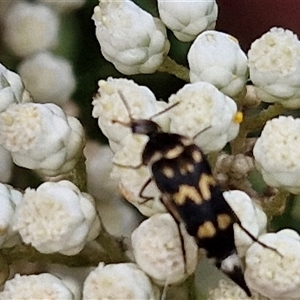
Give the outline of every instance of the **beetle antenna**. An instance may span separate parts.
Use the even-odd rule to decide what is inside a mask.
[[[179,102],[175,102],[175,103],[161,111],[158,112],[150,117],[150,121],[151,120],[156,117],[168,111],[179,104]]]
[[[201,134],[212,127],[211,125],[210,125],[206,127],[197,133],[195,133],[197,134],[193,136],[192,139],[194,140]]]
[[[129,117],[132,120],[133,119],[130,107],[128,104],[124,95],[122,92],[123,91],[117,90],[118,93],[128,113]]]

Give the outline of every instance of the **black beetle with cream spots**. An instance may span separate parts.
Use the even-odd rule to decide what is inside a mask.
[[[199,147],[194,144],[193,140],[182,135],[162,132],[158,124],[151,120],[141,119],[132,119],[129,108],[122,94],[119,93],[122,100],[128,111],[131,120],[128,124],[117,120],[113,121],[130,127],[133,133],[144,134],[150,137],[142,153],[142,164],[150,167],[153,175],[144,185],[139,195],[146,200],[150,199],[143,196],[143,192],[148,184],[153,180],[156,184],[161,193],[161,201],[172,215],[177,223],[183,223],[189,234],[195,238],[198,246],[206,251],[207,256],[213,260],[216,266],[235,282],[251,297],[250,291],[244,279],[242,264],[237,252],[234,240],[233,223],[239,224],[252,238],[256,240],[248,231],[243,228],[240,221],[224,198],[220,188],[212,175],[208,161]]]

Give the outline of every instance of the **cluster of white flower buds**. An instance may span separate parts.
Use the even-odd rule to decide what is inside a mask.
[[[249,63],[250,78],[256,88],[257,95],[262,101],[271,103],[278,102],[287,107],[295,109],[300,107],[300,86],[298,76],[298,71],[300,67],[300,42],[297,36],[289,30],[285,30],[281,28],[273,28],[268,32],[263,35],[263,36],[252,43],[251,48],[248,53]]]
[[[35,2],[23,1],[11,1],[6,10],[3,19],[3,40],[6,46],[21,60],[17,68],[26,88],[33,97],[36,102],[44,103],[48,102],[63,105],[70,100],[75,87],[75,76],[69,61],[50,52],[59,46],[60,19],[62,14],[78,8],[84,4],[85,0],[67,1],[60,2],[43,0]]]
[[[266,233],[260,236],[259,241],[272,248],[270,249],[257,243],[252,244],[246,254],[246,258],[245,279],[252,292],[252,298],[248,297],[242,290],[231,282],[223,280],[219,281],[219,286],[211,291],[208,300],[231,299],[239,299],[248,300],[252,299],[259,300],[293,300],[299,298],[300,281],[299,272],[300,255],[299,257],[300,237],[296,231],[290,229],[286,229],[275,233]],[[279,251],[276,253],[273,249]]]
[[[106,267],[102,262],[89,274],[84,283],[83,292],[83,300],[96,299],[141,299],[158,300],[160,295],[158,288],[152,284],[151,280],[147,277],[143,271],[139,269],[137,265],[133,263],[126,263],[106,265]]]
[[[114,164],[112,176],[119,179],[122,194],[144,214],[148,216],[158,212],[163,212],[164,208],[159,199],[160,194],[154,184],[150,183],[144,191],[144,195],[150,195],[153,199],[146,202],[138,195],[145,181],[151,176],[147,167],[141,165],[141,155],[148,138],[143,135],[136,135],[131,133],[131,129],[124,125],[130,123],[130,118],[141,119],[146,119],[166,109],[166,103],[156,100],[154,95],[147,87],[138,85],[131,80],[108,78],[108,81],[100,80],[98,93],[94,98],[93,116],[97,118],[100,129],[107,137],[114,154]],[[204,152],[217,151],[223,148],[227,142],[235,138],[239,129],[239,120],[235,117],[238,115],[236,103],[230,98],[224,95],[208,82],[194,82],[185,86],[169,99],[169,105],[179,104],[157,116],[154,121],[164,130],[192,137],[197,136],[195,143],[202,148]],[[121,98],[120,91],[128,104],[130,110],[127,110]],[[131,166],[141,166],[137,168]]]
[[[60,23],[63,15],[82,6],[86,0],[64,1],[39,0],[33,1],[19,0],[5,4],[5,13],[0,11],[4,45],[19,59],[17,68],[19,75],[0,64],[0,282],[0,299],[135,299],[164,300],[167,286],[179,286],[196,271],[200,257],[195,239],[187,233],[184,224],[178,224],[162,202],[161,192],[154,182],[150,167],[144,164],[142,154],[150,137],[144,134],[135,134],[132,125],[133,120],[152,120],[163,132],[180,134],[191,139],[215,165],[215,179],[231,190],[223,192],[224,198],[241,223],[234,225],[234,240],[237,251],[244,264],[245,281],[252,294],[251,298],[239,287],[231,281],[222,279],[217,287],[209,291],[208,300],[230,299],[235,300],[297,300],[300,293],[300,236],[295,230],[283,229],[276,233],[268,233],[268,216],[259,200],[259,193],[253,188],[248,177],[255,168],[261,173],[265,185],[296,195],[300,194],[300,157],[297,150],[300,144],[300,119],[295,116],[287,116],[288,109],[298,109],[300,105],[300,41],[292,31],[275,27],[253,42],[247,54],[243,52],[237,39],[229,34],[214,30],[217,21],[218,9],[217,0],[157,0],[158,19],[130,0],[100,0],[92,15],[95,26],[95,32],[103,57],[124,75],[148,74],[169,69],[172,74],[190,80],[165,101],[159,101],[150,89],[129,79],[111,77],[99,80],[97,93],[93,98],[93,116],[110,144],[101,149],[101,174],[97,173],[94,159],[97,155],[87,146],[85,150],[89,180],[76,177],[84,156],[83,149],[86,145],[84,129],[79,121],[65,112],[62,107],[71,99],[76,83],[71,62],[51,52],[59,45]],[[63,262],[87,252],[94,268],[85,268],[82,281],[70,282],[68,276],[50,271],[52,261],[37,272],[19,272],[16,265],[8,276],[7,263],[2,260],[9,248],[36,251],[41,257],[56,256]],[[99,216],[99,211],[114,204],[120,194],[141,213],[143,221],[137,218],[133,222],[135,229],[129,232],[131,245],[128,258],[110,259],[109,247],[116,239],[110,240]],[[192,42],[187,54],[188,68],[185,77],[170,68],[168,29],[180,42]],[[35,171],[45,181],[35,188],[28,187],[22,192],[8,184],[11,180],[13,164]],[[112,227],[112,232],[119,230],[129,219],[126,208],[120,205],[114,212],[114,218],[110,213],[102,219],[118,219]],[[252,144],[247,146],[248,136],[256,130],[261,130],[260,136],[251,139]],[[261,102],[270,106],[263,113],[257,108]],[[243,120],[243,112],[254,107],[255,111]],[[109,263],[96,259],[106,251]],[[229,143],[232,151],[231,155],[221,153]],[[96,202],[92,194],[104,200],[102,204]],[[100,243],[101,235],[105,237],[104,245]]]
[[[0,115],[1,178],[1,182],[7,182],[11,179],[3,176],[11,175],[12,165],[4,160],[13,161],[17,165],[39,172],[42,176],[55,176],[73,172],[83,154],[84,140],[84,134],[83,127],[76,118],[67,116],[59,106],[52,104],[33,103],[19,76],[0,65],[1,74],[0,99]],[[78,187],[69,181],[64,180],[56,182],[45,182],[36,189],[28,188],[22,193],[10,186],[0,183],[0,203],[1,209],[0,232],[0,245],[1,249],[17,247],[23,243],[31,245],[41,253],[60,253],[68,256],[78,254],[86,244],[97,237],[102,228],[95,205],[93,197],[86,193],[81,192]],[[38,283],[44,277],[27,277],[17,276],[5,285],[1,299],[19,297],[24,298],[44,298],[49,288],[43,284],[33,290],[30,286]],[[57,299],[64,298],[73,299],[72,293],[68,291],[69,296],[65,295],[58,283],[54,282],[50,285],[58,285],[53,290],[53,297]],[[49,274],[49,282],[58,279],[51,279]],[[1,280],[5,279],[2,273]]]
[[[280,117],[269,120],[264,127],[263,130],[254,147],[253,152],[256,164],[262,175],[265,181],[268,185],[283,188],[292,193],[299,194],[300,192],[300,184],[299,180],[300,172],[300,156],[298,152],[294,150],[298,148],[300,139],[300,119],[289,116],[280,116]]]
[[[22,275],[16,274],[14,278],[6,282],[3,290],[0,294],[0,299],[58,299],[74,300],[74,296],[73,292],[68,287],[63,280],[51,274],[47,273],[43,273],[36,275]]]
[[[139,209],[141,213],[151,218],[141,224],[132,235],[133,251],[137,263],[157,284],[162,285],[182,281],[188,273],[188,268],[178,278],[177,271],[173,269],[172,251],[174,246],[167,241],[163,245],[169,245],[167,250],[160,245],[161,233],[164,229],[158,230],[165,209],[160,202],[160,193],[153,182],[145,186],[147,179],[152,177],[149,167],[143,165],[141,155],[149,138],[143,135],[131,134],[130,123],[132,119],[151,119],[159,125],[163,131],[176,133],[193,138],[196,144],[206,153],[222,150],[226,144],[237,137],[242,119],[234,99],[238,99],[251,92],[251,104],[240,102],[247,107],[257,106],[262,101],[271,103],[278,102],[289,108],[297,108],[299,87],[297,80],[298,61],[300,57],[299,39],[291,32],[276,27],[253,43],[247,57],[234,37],[221,32],[213,31],[218,10],[215,1],[191,2],[158,1],[158,8],[161,21],[157,20],[128,0],[118,1],[109,0],[100,2],[94,11],[96,33],[102,53],[107,60],[114,64],[115,68],[124,74],[151,73],[159,69],[163,64],[169,48],[164,26],[171,30],[180,41],[193,41],[188,54],[190,82],[169,98],[167,107],[174,105],[172,109],[166,110],[166,104],[156,100],[152,92],[145,87],[128,80],[109,78],[105,81],[100,79],[98,93],[94,98],[93,116],[97,118],[99,126],[108,139],[110,147],[114,153],[112,177],[119,179],[119,186],[124,197]],[[290,117],[280,117],[268,122],[254,148],[254,157],[256,166],[262,173],[265,182],[269,185],[283,188],[292,193],[298,193],[299,187],[297,168],[297,153],[293,151],[297,146],[297,119]],[[225,198],[241,221],[244,228],[267,245],[264,249],[262,256],[272,255],[280,260],[280,246],[267,242],[267,217],[260,205],[254,203],[248,195],[241,191],[224,192]],[[260,261],[254,259],[253,240],[239,226],[235,225],[235,242],[239,255],[245,258],[246,263],[245,267],[246,281],[253,292],[253,297],[260,299],[276,297],[270,292],[273,282],[269,281],[261,288],[262,272],[253,276],[254,270],[259,268]],[[238,163],[233,154],[228,176],[237,175],[233,180],[244,180],[254,168],[253,159],[244,155],[239,159],[248,163],[246,171],[240,170],[235,173],[233,162]],[[225,283],[220,288],[230,299],[248,299],[244,292],[237,288]],[[300,290],[296,284],[288,286],[285,293],[278,287],[281,299],[288,299]],[[136,29],[144,13],[143,33]],[[217,290],[211,293],[211,299],[217,299],[223,293]],[[254,85],[250,88],[245,85],[249,78]],[[279,263],[277,267],[283,277],[284,272]],[[125,19],[116,17],[122,12],[126,15]],[[295,270],[297,263],[293,262],[290,267]],[[160,37],[156,39],[157,45],[152,41],[159,33]],[[170,275],[162,270],[172,270]],[[193,5],[200,5],[197,11]],[[186,254],[187,261],[191,258]]]
[[[274,27],[260,38],[253,42],[247,56],[241,49],[236,39],[232,36],[221,32],[209,30],[214,28],[217,18],[218,9],[216,1],[158,1],[158,9],[161,20],[153,17],[129,0],[116,1],[112,0],[100,0],[99,5],[95,7],[93,18],[96,28],[96,34],[104,57],[113,64],[122,74],[152,73],[160,67],[169,51],[169,42],[166,35],[166,27],[172,30],[177,38],[182,41],[193,41],[188,54],[191,82],[201,81],[210,82],[225,94],[234,98],[239,97],[244,91],[250,73],[250,78],[256,89],[256,95],[262,101],[271,103],[278,102],[289,108],[299,108],[299,87],[298,78],[300,43],[296,35],[289,30]],[[122,18],[118,17],[122,14]]]
[[[31,100],[18,75],[8,70],[2,65],[0,65],[2,83],[0,87],[1,104],[0,117],[0,139],[1,157],[4,166],[10,167],[10,156],[14,163],[22,167],[34,170],[45,176],[55,176],[72,171],[78,162],[82,154],[82,150],[84,146],[84,136],[83,127],[76,118],[67,116],[59,106],[50,103],[44,104],[29,102]]]
[[[188,55],[188,59],[190,70],[190,78],[191,82],[203,81],[212,83],[215,86],[224,94],[234,98],[239,96],[245,88],[248,76],[247,56],[241,49],[236,39],[229,35],[221,32],[208,30],[202,33],[197,37],[191,46]]]
[[[237,109],[234,101],[217,90],[213,85],[203,82],[198,82],[186,85],[176,94],[171,97],[169,102],[173,105],[178,102],[179,104],[165,112],[165,105],[157,101],[149,89],[143,86],[139,86],[132,81],[121,79],[110,78],[106,81],[99,81],[99,90],[93,101],[93,116],[98,118],[99,126],[108,138],[114,154],[114,164],[112,176],[119,179],[120,188],[124,197],[138,208],[142,214],[152,217],[145,221],[133,232],[132,237],[133,254],[138,265],[159,285],[179,283],[195,270],[197,263],[197,248],[194,242],[190,240],[191,246],[184,244],[186,260],[183,259],[178,229],[170,214],[160,214],[166,209],[160,202],[160,193],[152,181],[143,192],[144,197],[153,197],[148,202],[140,196],[141,189],[151,174],[147,166],[141,166],[141,158],[142,152],[148,139],[146,135],[132,134],[128,125],[132,118],[148,118],[164,110],[162,114],[155,117],[155,121],[166,131],[177,132],[186,136],[193,136],[207,127],[211,130],[210,134],[203,133],[199,139],[200,146],[208,152],[222,149],[228,141],[236,136],[239,126],[235,120]],[[266,231],[267,217],[259,206],[253,204],[249,196],[241,191],[224,192],[224,196],[242,222],[243,226],[256,237],[260,235]],[[240,256],[245,256],[248,249],[254,241],[237,225],[235,231],[237,248]],[[122,95],[125,99],[128,107],[123,103]],[[217,138],[211,139],[212,133]]]
[[[23,196],[21,203],[16,207],[15,218],[12,228],[19,233],[25,243],[33,245],[40,253],[52,253],[57,252],[68,255],[73,255],[79,253],[88,241],[95,239],[100,231],[100,222],[96,212],[93,199],[89,194],[81,192],[75,185],[68,181],[61,181],[57,182],[45,182],[36,189],[27,188]]]
[[[168,28],[172,30],[174,34],[180,41],[187,42],[192,41],[202,32],[209,29],[214,29],[216,22],[218,12],[218,8],[217,4],[215,0],[201,1],[194,0],[192,1],[177,1],[175,2],[171,0],[158,0],[158,9],[160,17],[163,22]]]
[[[198,262],[198,248],[193,238],[181,227],[180,231],[173,218],[169,213],[165,213],[161,214],[155,214],[140,224],[140,225],[132,234],[132,244],[134,257],[136,262],[145,273],[149,275],[156,284],[163,286],[166,284],[177,284],[181,283],[190,275],[194,273]],[[184,257],[181,243],[180,234],[182,234],[183,241],[185,252],[185,257]]]
[[[60,107],[53,104],[23,103],[25,104],[13,104],[0,114],[0,141],[2,146],[9,151],[14,162],[18,165],[26,168],[35,170],[46,176],[54,176],[71,171],[77,163],[83,147],[83,128],[77,119],[67,116]]]
[[[140,8],[133,2],[129,0],[116,1],[113,0],[109,1],[100,1],[99,6],[95,6],[93,18],[96,26],[96,35],[101,47],[102,54],[107,60],[113,62],[116,68],[124,74],[151,73],[155,72],[163,61],[165,55],[168,53],[170,45],[166,35],[166,30],[161,20],[154,18],[148,13]]]
[[[42,184],[36,189],[27,188],[23,194],[15,189],[8,185],[0,184],[1,221],[0,226],[1,230],[0,241],[1,248],[14,246],[22,241],[33,246],[41,253],[53,253],[58,252],[67,255],[73,255],[79,253],[88,241],[95,239],[101,230],[100,222],[95,207],[94,199],[89,194],[81,192],[75,185],[66,180],[57,182],[46,182]]]

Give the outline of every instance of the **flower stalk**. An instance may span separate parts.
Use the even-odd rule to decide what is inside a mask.
[[[106,255],[109,257],[105,260],[98,260],[99,263],[99,261],[103,261],[107,263],[110,262],[128,262],[130,261],[125,252],[127,248],[126,244],[124,243],[124,239],[119,237],[116,237],[112,235],[103,227],[102,231],[96,239],[95,241],[105,250]]]
[[[52,50],[56,47],[62,11],[70,11],[65,2],[43,0],[38,4],[11,1],[9,8],[4,14],[0,3],[0,13],[3,18],[2,38],[11,54],[3,55],[4,65],[0,64],[0,288],[0,299],[22,298],[29,291],[27,298],[41,299],[46,288],[35,271],[20,270],[21,275],[15,273],[20,261],[30,262],[44,269],[56,269],[52,264],[59,264],[69,272],[68,267],[83,267],[89,272],[83,285],[77,284],[78,296],[64,287],[52,292],[66,292],[69,296],[47,297],[53,299],[102,299],[193,300],[210,293],[202,288],[196,295],[194,276],[199,260],[199,247],[207,247],[201,243],[195,244],[192,226],[188,225],[189,235],[171,219],[185,209],[185,202],[199,205],[208,198],[217,211],[206,209],[197,211],[187,208],[185,220],[194,225],[198,235],[216,238],[213,248],[233,242],[238,254],[230,257],[242,261],[248,297],[252,293],[254,299],[293,299],[299,296],[300,237],[296,232],[285,229],[276,234],[268,233],[268,221],[285,211],[290,194],[300,194],[300,119],[295,112],[300,106],[300,42],[296,34],[282,28],[274,28],[252,43],[249,53],[244,53],[235,37],[215,30],[218,9],[216,0],[198,1],[157,0],[156,18],[130,0],[100,0],[90,15],[95,25],[95,34],[99,43],[94,72],[90,72],[90,83],[98,81],[99,88],[92,101],[92,117],[96,118],[102,135],[107,136],[109,155],[94,149],[87,155],[86,129],[77,119],[89,105],[77,105],[83,100],[76,91],[85,76],[79,72],[85,62],[75,68],[70,61],[57,57]],[[144,87],[127,78],[112,78],[102,65],[96,66],[102,52],[101,63],[105,59],[124,75],[163,73],[173,75],[186,84],[162,102],[155,97],[161,92],[149,89],[151,78]],[[167,37],[170,29],[178,40],[191,43],[186,59],[188,67],[179,64],[168,55],[171,44]],[[246,299],[246,294],[231,282],[224,281],[207,299]],[[12,168],[13,163],[39,174],[43,182],[38,188],[19,186],[11,187],[5,183],[20,185],[24,182]],[[146,159],[148,142],[152,142],[158,132],[179,137],[182,142],[164,152],[165,141],[154,143],[156,152],[150,160]],[[218,207],[219,187],[225,200],[238,219],[227,220]],[[168,177],[176,193],[167,193],[159,188],[160,180],[154,166]],[[181,154],[189,156],[186,150],[190,145],[199,147],[187,164],[181,164]],[[219,238],[217,231],[233,224],[234,236]],[[6,69],[5,58],[14,55],[13,66],[21,76]],[[202,153],[208,156],[214,177],[206,180],[211,167],[201,163]],[[233,261],[225,259],[220,266],[222,270],[228,270]],[[156,164],[157,158],[171,164],[170,168]],[[166,205],[165,198],[171,202],[182,201],[179,207]],[[65,50],[78,48],[72,42]],[[107,229],[103,227],[100,216],[107,222]],[[120,203],[120,193],[128,203]],[[61,278],[48,281],[60,284]],[[74,57],[74,53],[66,53],[66,58]],[[135,206],[141,215],[134,209],[130,210],[129,205]],[[165,76],[169,86],[171,76]],[[129,236],[130,246],[123,236]],[[202,217],[204,226],[197,223]],[[73,279],[80,279],[72,273]]]
[[[2,259],[9,265],[22,260],[34,263],[45,264],[61,264],[70,267],[82,267],[97,266],[100,261],[107,263],[113,263],[130,262],[129,258],[124,253],[125,246],[122,239],[114,237],[114,236],[103,230],[96,240],[100,248],[95,246],[93,243],[87,244],[82,251],[75,255],[70,256],[61,254],[59,253],[45,254],[38,251],[32,246],[23,244],[22,245],[18,245],[12,248],[3,248],[0,252]],[[6,268],[0,268],[3,270]]]
[[[189,82],[190,80],[189,73],[189,69],[177,63],[176,62],[176,61],[167,56],[163,62],[159,67],[157,71],[167,73],[173,75],[182,80],[186,82]]]
[[[234,140],[230,142],[231,148],[231,154],[235,155],[239,153],[243,153],[246,142],[247,137],[250,132],[261,131],[266,122],[271,119],[278,116],[287,110],[279,103],[274,103],[264,110],[262,110],[257,114],[250,116],[246,115],[243,122],[240,124],[240,128],[239,133]]]
[[[260,202],[264,211],[266,214],[268,218],[268,220],[270,220],[274,217],[280,215],[284,212],[290,194],[286,191],[282,189],[268,189],[270,190],[268,194],[266,193],[265,195],[261,196]]]
[[[87,192],[87,175],[85,162],[85,158],[82,152],[82,155],[78,158],[78,162],[70,172],[66,173],[56,176],[52,177],[48,176],[43,176],[43,174],[40,174],[44,181],[56,182],[62,180],[68,180],[74,184],[83,192]]]

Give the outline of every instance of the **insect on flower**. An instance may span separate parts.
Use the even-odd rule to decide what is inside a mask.
[[[128,112],[130,119],[128,123],[116,120],[112,121],[131,128],[133,133],[144,134],[149,137],[142,154],[142,163],[138,166],[129,166],[135,168],[145,165],[151,167],[152,175],[145,183],[138,195],[146,201],[152,198],[143,196],[143,192],[149,183],[153,180],[161,193],[161,201],[174,218],[178,225],[183,222],[189,234],[195,238],[199,247],[205,250],[208,258],[212,259],[216,266],[243,289],[247,295],[252,296],[244,278],[242,263],[238,255],[234,241],[233,223],[237,223],[253,240],[261,244],[249,231],[245,229],[238,218],[224,198],[220,188],[212,174],[210,166],[205,156],[199,147],[195,145],[193,139],[178,134],[163,132],[158,124],[151,120],[155,117],[174,107],[177,103],[154,115],[149,119],[133,119],[128,105],[123,95],[118,92]]]

